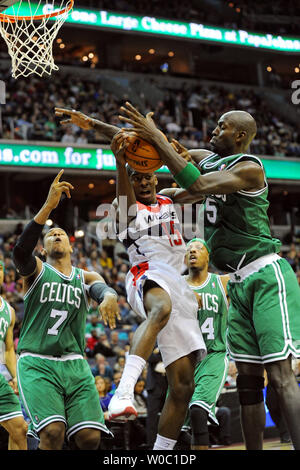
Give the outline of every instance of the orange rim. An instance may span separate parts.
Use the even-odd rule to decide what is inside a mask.
[[[39,20],[54,17],[59,16],[70,11],[72,9],[74,2],[74,0],[69,0],[65,8],[61,10],[47,14],[40,15],[34,16],[22,16],[6,15],[2,13],[0,13],[0,21],[13,23],[22,20],[28,21],[33,20]]]

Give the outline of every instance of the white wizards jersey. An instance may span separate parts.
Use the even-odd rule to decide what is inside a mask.
[[[146,262],[157,262],[166,264],[181,272],[184,260],[186,250],[185,243],[181,234],[181,227],[172,201],[169,197],[157,194],[157,204],[147,206],[137,201],[137,216],[131,221],[126,229],[121,231],[118,236],[127,249],[131,266]]]

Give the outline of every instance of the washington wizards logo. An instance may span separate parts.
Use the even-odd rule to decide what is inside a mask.
[[[223,163],[219,168],[218,166],[218,170],[221,171],[225,169],[226,167],[226,163]]]

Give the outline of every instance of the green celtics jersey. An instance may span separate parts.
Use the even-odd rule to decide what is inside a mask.
[[[274,239],[271,234],[267,212],[269,205],[267,197],[268,193],[268,186],[265,179],[265,187],[255,192],[241,190],[230,194],[211,195],[206,198],[204,218],[205,238],[211,251],[210,260],[217,268],[225,272],[234,272],[260,257],[273,253],[279,252],[281,243],[278,239]],[[219,171],[228,171],[236,164],[243,161],[252,161],[259,164],[263,168],[262,162],[256,156],[243,154],[232,155],[222,158],[215,154],[211,154],[199,163],[199,167],[202,174]]]
[[[25,312],[18,345],[18,353],[25,351],[43,355],[59,356],[74,353],[83,355],[85,346],[85,332],[86,318],[89,307],[85,291],[83,270],[73,267],[70,276],[66,276],[47,263],[44,263],[40,273],[24,296],[24,302]]]
[[[198,286],[188,285],[201,296],[202,306],[198,311],[198,318],[200,327],[207,350],[207,353],[216,352],[226,352],[226,341],[227,317],[228,304],[226,296],[221,280],[220,276],[212,273],[208,273],[208,277],[202,285]]]
[[[5,343],[7,332],[8,329],[11,323],[12,318],[11,317],[11,310],[9,305],[1,296],[0,299],[0,363],[4,364],[5,362]]]

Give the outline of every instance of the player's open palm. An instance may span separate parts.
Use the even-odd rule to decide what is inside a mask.
[[[126,107],[120,107],[121,111],[126,115],[124,116],[120,115],[119,118],[122,121],[129,124],[134,127],[126,128],[126,131],[137,134],[140,137],[144,139],[149,143],[153,143],[153,137],[156,132],[160,132],[156,126],[152,118],[154,112],[149,112],[145,117],[132,105],[128,102],[125,102]]]
[[[61,121],[60,123],[64,125],[72,124],[76,125],[82,129],[86,130],[90,130],[93,129],[93,119],[79,111],[66,109],[64,108],[57,108],[56,106],[55,110],[55,114],[57,117],[61,117],[64,115],[68,116],[68,118]]]
[[[102,319],[105,325],[107,326],[107,325],[111,328],[115,328],[116,326],[116,319],[122,320],[121,319],[120,313],[119,311],[119,307],[116,295],[110,293],[106,293],[108,294],[105,294],[104,299],[102,302],[99,306],[99,311]]]
[[[65,181],[60,181],[60,179],[64,171],[65,170],[61,170],[55,178],[53,182],[50,187],[46,203],[48,207],[49,207],[53,210],[54,209],[58,206],[62,193],[65,193],[68,198],[71,198],[71,192],[70,194],[71,189],[75,189],[74,188],[71,183],[69,183]]]

